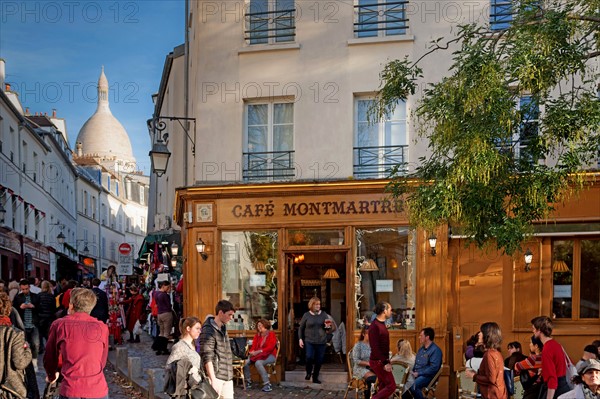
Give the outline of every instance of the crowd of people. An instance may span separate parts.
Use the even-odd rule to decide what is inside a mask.
[[[126,280],[118,277],[115,266],[111,265],[99,278],[84,279],[81,283],[63,278],[57,282],[32,278],[6,283],[0,280],[0,290],[3,314],[0,318],[2,347],[22,346],[16,361],[7,350],[0,351],[0,366],[7,368],[13,367],[12,373],[25,376],[15,380],[14,398],[40,399],[40,393],[37,383],[38,358],[44,355],[43,364],[49,376],[54,375],[56,369],[61,368],[61,391],[74,392],[69,388],[68,371],[80,363],[85,370],[88,366],[102,372],[105,362],[89,362],[82,360],[89,356],[101,359],[104,348],[99,346],[94,353],[94,345],[88,345],[90,332],[99,332],[93,338],[102,341],[106,335],[106,351],[111,350],[127,338],[130,343],[140,342],[140,334],[146,329],[156,338],[159,334],[159,314],[149,314],[157,301],[158,293],[167,293],[167,299],[161,298],[161,304],[168,306],[170,319],[178,318],[181,300],[179,294],[169,294],[172,282],[161,282],[161,290],[155,282],[141,287],[134,283],[126,284]],[[81,340],[75,340],[66,359],[60,348],[65,345],[65,337],[71,326],[87,326]],[[156,355],[168,354],[167,343],[159,339],[160,349]],[[79,297],[79,304],[73,294],[84,288],[87,295]],[[172,333],[171,325],[161,327],[168,330],[167,337],[177,336],[178,330]],[[80,354],[75,353],[78,345],[83,345]],[[103,334],[99,326],[106,327],[107,333]],[[93,306],[89,307],[90,299],[93,295],[94,301]],[[81,397],[81,395],[62,395],[66,397]],[[67,364],[70,359],[75,359],[75,363]],[[101,396],[83,396],[101,399]],[[71,341],[75,335],[68,335]],[[21,336],[25,346],[20,344]],[[96,392],[104,392],[102,387]],[[93,321],[99,324],[89,324]]]

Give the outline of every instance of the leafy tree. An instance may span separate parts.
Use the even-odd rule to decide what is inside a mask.
[[[398,101],[416,93],[417,81],[424,78],[420,64],[452,50],[453,62],[446,77],[428,86],[413,113],[419,137],[428,139],[428,156],[420,158],[418,166],[406,174],[407,165],[397,165],[392,171],[389,190],[394,197],[403,197],[411,224],[430,230],[442,224],[456,226],[481,248],[491,244],[511,255],[520,249],[521,244],[532,231],[532,223],[550,216],[556,205],[585,183],[583,172],[598,158],[600,146],[600,108],[598,96],[598,64],[600,37],[600,3],[596,0],[524,0],[513,7],[511,25],[504,30],[490,31],[487,27],[474,24],[459,26],[455,38],[435,40],[426,54],[414,61],[407,58],[388,63],[380,74],[381,84],[376,103],[370,114],[372,121],[382,119],[393,110]]]

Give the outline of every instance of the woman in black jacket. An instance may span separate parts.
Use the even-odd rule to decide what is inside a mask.
[[[39,353],[43,353],[48,336],[50,326],[56,317],[56,300],[52,292],[52,287],[48,281],[43,281],[41,284],[41,291],[39,295],[39,301],[38,311],[39,325],[40,349]]]

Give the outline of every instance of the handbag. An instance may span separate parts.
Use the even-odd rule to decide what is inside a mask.
[[[212,386],[203,369],[199,369],[199,373],[201,377],[201,381],[198,383],[192,380],[191,388],[189,392],[190,398],[195,399],[218,399],[219,395]],[[188,377],[188,382],[189,382],[191,377]]]
[[[572,363],[569,357],[564,348],[565,347],[562,347],[564,355],[565,355],[566,369],[566,380],[568,387],[569,385],[570,391],[574,389],[573,377],[577,375],[577,371],[575,367]]]
[[[246,350],[247,342],[247,338],[245,337],[234,337],[230,339],[230,343],[232,354],[236,357],[240,359],[247,359],[247,354]]]
[[[533,377],[531,377],[528,370],[521,370],[520,373],[520,381],[522,386],[524,390],[527,390],[531,388],[534,384],[537,378],[537,375]]]

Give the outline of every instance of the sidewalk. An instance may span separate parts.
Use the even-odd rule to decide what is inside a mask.
[[[129,358],[141,358],[142,371],[141,376],[133,379],[132,383],[137,389],[141,393],[142,397],[148,397],[148,392],[149,378],[147,370],[161,368],[165,366],[168,356],[164,355],[156,356],[154,352],[151,348],[152,340],[150,336],[145,334],[141,336],[141,343],[126,343],[122,346],[127,348],[127,354]],[[298,397],[328,399],[342,399],[344,396],[344,391],[334,391],[319,389],[301,388],[283,387],[279,385],[273,384],[273,391],[268,393],[262,392],[259,387],[245,390],[240,385],[235,387],[235,398],[281,398]],[[111,351],[109,354],[109,362],[117,369],[117,351]],[[119,374],[125,376],[123,370],[118,369]]]

